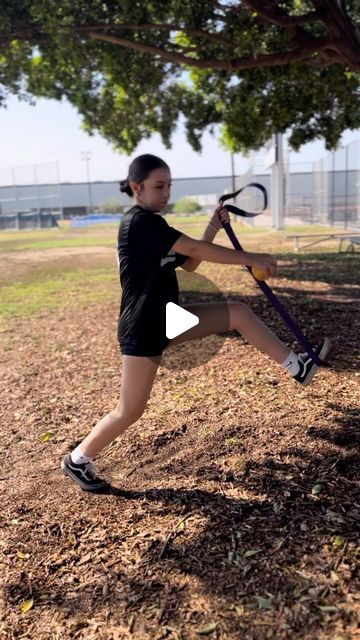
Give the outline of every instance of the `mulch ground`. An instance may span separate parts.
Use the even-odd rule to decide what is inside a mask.
[[[323,265],[328,277],[315,284],[313,263],[304,261],[296,284],[290,276],[273,285],[314,342],[324,333],[334,342],[330,368],[321,370],[310,387],[302,388],[234,332],[179,346],[177,357],[184,361],[184,368],[159,368],[146,412],[139,421],[100,455],[96,462],[99,471],[112,482],[112,493],[95,495],[84,493],[59,471],[60,458],[86,435],[98,420],[116,406],[121,384],[121,360],[116,341],[118,302],[78,308],[72,300],[54,312],[11,322],[3,333],[0,365],[2,400],[0,411],[1,569],[0,639],[63,640],[193,640],[205,637],[214,640],[310,639],[347,640],[358,637],[359,587],[358,578],[360,497],[359,492],[359,336],[360,322],[358,288],[354,283],[355,258],[349,259],[342,279],[329,276],[328,264]],[[292,339],[262,297],[256,293],[248,297],[254,309],[286,340]],[[195,350],[220,340],[219,349],[209,362],[189,367]],[[229,291],[228,299],[238,299]]]

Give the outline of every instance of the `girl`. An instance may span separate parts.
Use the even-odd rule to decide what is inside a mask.
[[[202,240],[192,239],[169,225],[161,215],[170,199],[171,177],[169,166],[157,156],[146,154],[134,159],[130,165],[128,177],[120,183],[120,190],[135,198],[135,205],[122,217],[118,237],[118,253],[122,294],[118,330],[118,339],[122,355],[122,379],[120,398],[116,408],[100,420],[79,446],[65,456],[61,463],[62,470],[85,491],[99,491],[110,485],[98,477],[91,460],[142,416],[152,388],[163,350],[170,344],[174,344],[236,329],[253,345],[283,367],[300,383],[307,384],[311,381],[318,367],[307,354],[296,355],[268,329],[245,303],[225,302],[187,305],[186,309],[198,317],[200,323],[170,341],[165,334],[165,309],[167,301],[178,304],[178,286],[175,268],[179,266],[188,271],[194,271],[202,260],[218,263],[245,265],[259,268],[269,276],[275,273],[276,259],[268,254],[243,252],[211,243],[221,227],[221,221],[229,222],[229,214],[221,205],[216,208],[205,230]],[[323,360],[329,349],[328,341],[324,340],[316,351]]]

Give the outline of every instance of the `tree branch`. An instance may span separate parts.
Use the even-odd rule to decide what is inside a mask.
[[[283,9],[278,6],[278,0],[267,0],[265,8],[263,1],[261,5],[256,4],[257,10],[263,23],[276,20],[277,25],[279,18],[287,23],[286,28],[289,33],[290,40],[295,47],[302,46],[307,42],[313,40],[312,36],[300,24],[289,23],[289,18],[291,18]],[[262,14],[263,11],[267,11],[267,18],[266,20]],[[244,0],[250,4],[252,0]],[[320,14],[320,9],[317,9],[317,13]],[[257,4],[260,0],[255,0]],[[251,3],[255,6],[254,2]]]
[[[187,35],[204,38],[224,45],[229,48],[233,48],[233,44],[229,39],[217,34],[206,32],[201,30],[184,27],[178,25],[170,24],[133,24],[123,23],[125,24],[103,25],[88,25],[81,27],[63,27],[67,30],[73,30],[77,32],[100,31],[108,30],[115,31],[124,29],[125,30],[159,30],[183,32]]]
[[[199,37],[218,43],[229,49],[233,49],[234,45],[229,39],[223,36],[195,29],[178,27],[178,25],[166,24],[131,24],[126,23],[122,24],[108,25],[104,24],[80,26],[58,26],[58,31],[72,32],[77,33],[92,33],[98,31],[138,30],[143,31],[155,30],[172,31],[181,31],[190,36]],[[38,26],[26,27],[16,32],[10,33],[5,36],[0,37],[0,42],[9,42],[14,39],[23,41],[26,40],[39,42],[48,38],[48,36],[38,36],[34,35],[38,32]]]
[[[327,49],[332,49],[332,42],[327,38],[319,38],[301,47],[285,52],[281,52],[273,54],[266,54],[254,56],[246,56],[242,58],[237,58],[229,60],[217,60],[213,59],[201,60],[195,58],[187,57],[179,53],[171,52],[156,46],[130,40],[116,36],[96,33],[88,33],[90,37],[97,40],[108,42],[153,55],[156,55],[165,60],[175,62],[184,65],[202,69],[209,69],[213,68],[232,71],[249,69],[259,67],[266,67],[284,65],[308,60],[313,55]]]
[[[322,12],[318,9],[309,13],[297,16],[291,16],[286,14],[285,12],[275,5],[268,7],[264,6],[264,2],[257,0],[243,0],[243,4],[257,13],[268,22],[280,26],[287,28],[292,28],[297,26],[301,26],[313,23],[322,19]]]
[[[340,1],[334,2],[334,0],[311,0],[316,8],[322,7],[325,10],[322,19],[333,39],[336,43],[336,50],[343,62],[347,63],[353,70],[358,70],[360,65],[360,43],[358,35],[352,23],[345,10],[345,2]]]
[[[199,29],[185,28],[172,24],[137,24],[129,23],[109,25],[107,24],[58,26],[57,33],[77,35],[81,40],[85,37],[114,44],[155,56],[178,64],[201,69],[216,69],[232,71],[238,71],[260,67],[269,67],[293,64],[303,61],[315,66],[328,66],[332,64],[347,64],[354,70],[360,70],[360,45],[355,29],[346,13],[342,10],[340,3],[333,0],[312,0],[316,11],[300,16],[288,16],[283,9],[278,6],[278,0],[268,0],[264,2],[257,0],[243,0],[238,6],[230,5],[226,8],[236,12],[240,10],[256,10],[265,20],[291,30],[290,44],[288,50],[274,53],[249,55],[241,58],[230,58],[231,53],[237,45],[221,34],[209,33]],[[224,49],[217,59],[201,59],[201,48],[195,45],[184,47],[168,40],[168,49],[134,39],[128,38],[114,32],[123,30],[144,32],[156,30],[182,32],[189,36],[206,39],[221,44]],[[22,41],[29,41],[30,46],[51,41],[51,34],[42,34],[37,25],[32,25],[0,38],[3,44],[15,39]],[[305,19],[315,20],[315,15],[317,20],[322,20],[330,35],[315,38],[300,25],[305,25]],[[213,5],[220,6],[215,0],[204,0]]]
[[[232,69],[230,60],[229,62],[218,60],[198,60],[195,58],[188,57],[180,53],[169,51],[157,46],[147,44],[143,42],[135,41],[109,34],[102,34],[95,32],[88,32],[87,35],[92,39],[107,42],[125,47],[145,53],[157,56],[168,61],[176,62],[182,65],[191,66],[207,69],[209,68],[226,69]]]

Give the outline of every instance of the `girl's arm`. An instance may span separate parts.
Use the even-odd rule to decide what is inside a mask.
[[[276,266],[276,260],[273,256],[263,253],[253,253],[242,251],[220,246],[204,240],[197,240],[182,234],[174,244],[172,248],[174,251],[188,256],[194,260],[199,262],[203,260],[215,263],[228,264],[245,265],[258,268],[265,272],[267,277],[274,275]]]
[[[226,209],[225,210],[221,204],[214,210],[213,214],[206,227],[201,240],[206,241],[211,243],[215,237],[217,233],[221,228],[221,220],[224,222],[230,222],[230,218],[228,213]],[[181,266],[184,269],[192,272],[196,270],[202,260],[198,260],[189,257]]]
[[[184,269],[192,272],[196,270],[196,269],[203,260],[198,260],[194,258],[188,257],[187,260],[180,266]],[[202,236],[202,240],[210,243],[212,242],[217,232],[213,227],[208,224]]]

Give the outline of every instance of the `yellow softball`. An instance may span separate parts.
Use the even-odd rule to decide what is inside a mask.
[[[252,272],[254,276],[257,280],[262,281],[266,280],[266,271],[265,273],[262,269],[254,267],[253,269],[252,267]]]

